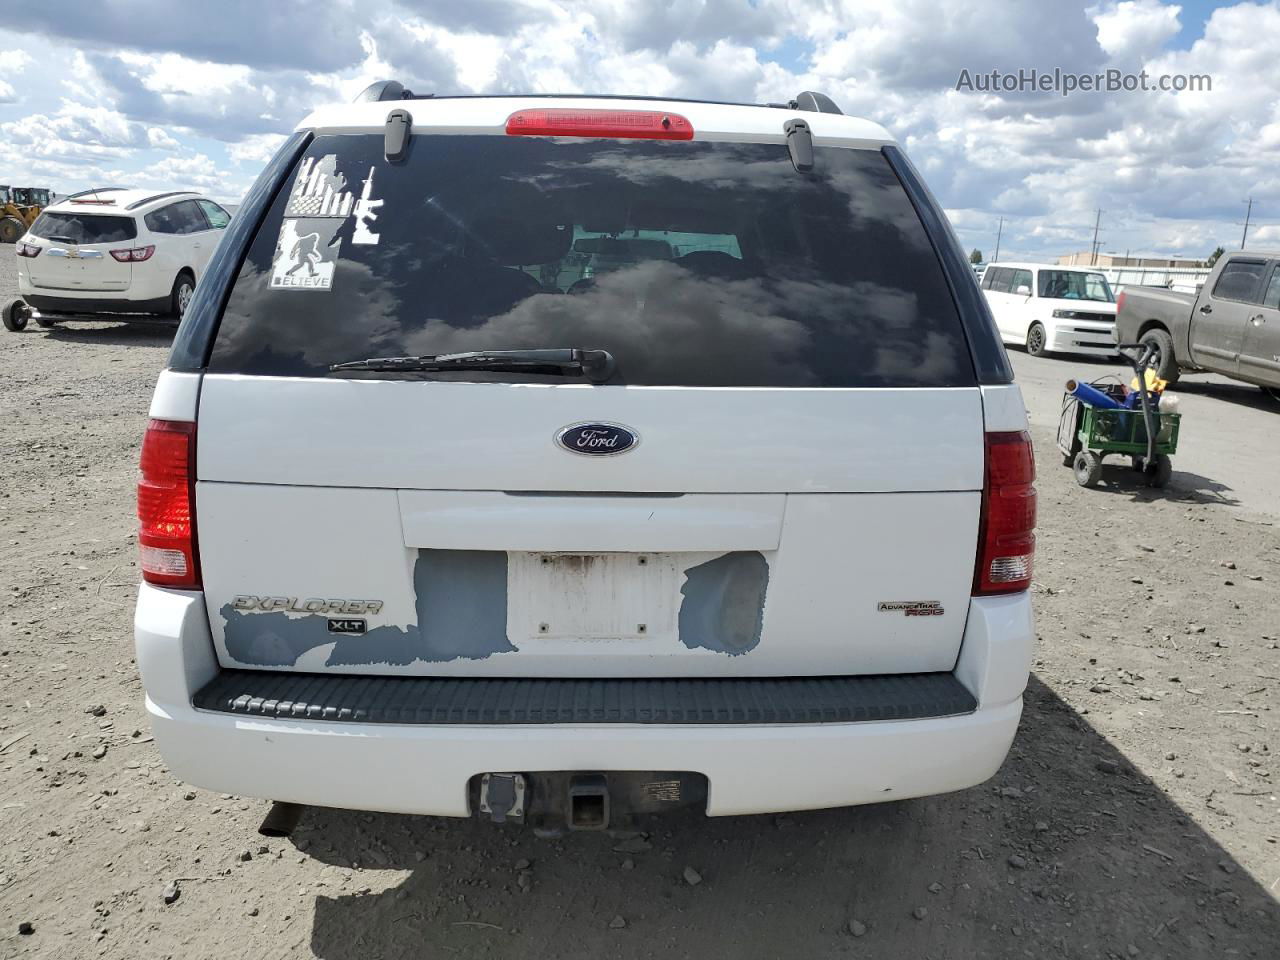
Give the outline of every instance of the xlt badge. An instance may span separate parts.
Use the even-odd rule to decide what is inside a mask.
[[[944,609],[939,601],[900,601],[898,602],[880,602],[877,606],[878,612],[901,612],[907,617],[920,616],[940,616],[944,614]]]
[[[327,631],[332,634],[351,635],[364,635],[366,631],[366,620],[354,618],[345,619],[329,618],[327,622]]]

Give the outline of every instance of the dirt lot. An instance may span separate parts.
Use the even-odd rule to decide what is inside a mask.
[[[1187,450],[1187,467],[1165,493],[1150,492],[1117,468],[1103,490],[1078,489],[1051,446],[1059,370],[1015,357],[1028,386],[1040,466],[1041,520],[1036,596],[1041,640],[1019,739],[996,779],[965,793],[897,804],[787,816],[707,821],[690,815],[654,822],[642,836],[579,834],[557,842],[477,823],[311,810],[292,840],[262,843],[255,831],[267,804],[190,789],[168,776],[148,732],[130,639],[135,564],[131,484],[152,381],[166,358],[167,335],[100,325],[0,335],[0,800],[0,957],[206,958],[583,957],[1068,957],[1280,957],[1280,828],[1276,731],[1280,666],[1280,521],[1273,506],[1280,485],[1279,418],[1243,386],[1187,387],[1206,450],[1259,442],[1259,451],[1219,459]],[[12,290],[12,255],[0,250],[0,295]],[[177,882],[178,899],[166,905],[165,886]]]

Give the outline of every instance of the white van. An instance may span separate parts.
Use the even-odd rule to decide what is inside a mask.
[[[990,264],[980,282],[1004,344],[1024,345],[1029,354],[1037,357],[1052,353],[1094,354],[1111,357],[1116,353],[1114,336],[1116,300],[1105,275],[1095,270],[1029,263],[1009,263]]]
[[[690,804],[719,816],[877,802],[960,789],[990,778],[1004,759],[1018,723],[1032,649],[1033,461],[1023,402],[971,271],[941,212],[890,135],[811,93],[778,107],[595,97],[417,98],[386,82],[357,103],[319,109],[284,143],[238,211],[186,315],[156,390],[141,456],[137,654],[157,743],[175,775],[209,789],[304,804],[601,828],[632,812]]]

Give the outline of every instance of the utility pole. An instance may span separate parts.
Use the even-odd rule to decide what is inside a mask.
[[[1250,221],[1252,204],[1252,199],[1251,197],[1246,200],[1247,205],[1246,220],[1245,219],[1241,245],[1241,250],[1245,248],[1247,239],[1247,235]]]
[[[1096,211],[1095,226],[1091,248],[1091,266],[1096,266],[1096,262],[1098,250],[1098,235],[1100,223],[1100,217],[1103,210],[1100,208]]]
[[[999,254],[1004,217],[1000,217],[999,220],[997,237],[994,256],[992,262],[999,262]]]

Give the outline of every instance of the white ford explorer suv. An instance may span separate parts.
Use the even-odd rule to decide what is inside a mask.
[[[16,245],[20,300],[5,306],[4,325],[13,331],[23,329],[32,316],[44,327],[60,320],[180,318],[231,216],[211,199],[190,191],[141,190],[107,187],[77,193],[47,207]]]
[[[1028,263],[999,263],[986,267],[981,284],[1003,342],[1026,347],[1028,354],[1038,357],[1053,353],[1091,354],[1111,357],[1116,355],[1115,327],[1116,299],[1104,274],[1093,270]]]
[[[247,196],[186,313],[153,400],[141,457],[137,655],[157,743],[175,775],[208,789],[302,804],[525,822],[550,828],[603,828],[629,815],[691,803],[712,816],[842,806],[954,791],[989,779],[1005,757],[1018,723],[1032,649],[1033,462],[1022,400],[975,279],[938,206],[889,134],[812,93],[772,106],[600,97],[418,98],[385,81],[354,104],[320,108],[286,141]]]

